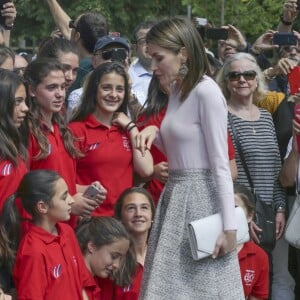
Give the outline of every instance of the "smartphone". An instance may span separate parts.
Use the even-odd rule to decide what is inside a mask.
[[[276,45],[282,46],[285,45],[297,45],[297,37],[293,33],[287,32],[278,32],[274,34],[273,39],[273,44]]]
[[[300,121],[297,117],[296,119],[296,115],[300,115],[300,103],[296,103],[294,107],[294,117],[297,121],[298,122],[300,123]],[[298,151],[300,154],[300,135],[297,134],[296,137],[297,141]]]
[[[300,0],[297,0],[297,10],[300,10]]]
[[[206,31],[206,36],[208,39],[221,40],[226,40],[228,37],[228,30],[223,28],[208,28]]]
[[[11,0],[0,0],[0,10],[4,9],[3,8],[3,5],[6,3],[13,1]],[[3,17],[0,13],[0,25],[5,25],[5,17]]]
[[[300,66],[295,66],[288,75],[288,79],[290,90],[290,94],[293,95],[297,93],[300,93]]]
[[[99,193],[101,193],[100,189],[98,189],[95,185],[92,185],[88,186],[88,187],[83,194],[84,197],[94,200]]]

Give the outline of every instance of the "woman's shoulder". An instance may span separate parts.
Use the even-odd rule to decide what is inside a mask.
[[[201,104],[206,105],[205,103],[210,106],[213,105],[218,105],[223,104],[221,105],[227,106],[225,98],[218,85],[213,79],[206,75],[205,75],[199,83],[197,84],[193,90],[194,92],[190,94]]]
[[[245,249],[247,249],[247,252],[251,254],[255,254],[257,262],[262,264],[267,261],[268,263],[268,256],[264,250],[259,246],[253,242],[251,241],[248,242],[244,244]]]
[[[261,116],[264,120],[265,119],[269,120],[273,122],[273,119],[271,113],[267,110],[263,108],[258,107],[259,110],[261,114]]]

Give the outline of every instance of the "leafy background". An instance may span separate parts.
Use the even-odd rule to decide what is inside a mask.
[[[245,35],[249,41],[253,41],[257,37],[268,29],[276,29],[282,9],[284,1],[272,0],[217,0],[213,1],[201,0],[103,0],[59,0],[60,4],[70,16],[74,18],[84,11],[92,10],[101,12],[109,21],[110,27],[110,31],[118,31],[123,36],[131,37],[132,32],[136,25],[143,21],[153,19],[169,16],[180,15],[187,15],[187,7],[190,5],[193,16],[205,17],[216,26],[220,26],[223,20],[225,24],[232,24],[238,27]],[[37,45],[40,40],[48,36],[56,28],[49,10],[46,0],[14,0],[18,13],[17,19],[15,23],[15,27],[12,33],[12,46],[16,48],[19,44],[19,40],[26,39],[26,46],[32,46]],[[300,28],[300,23],[298,19],[295,25],[296,29]]]

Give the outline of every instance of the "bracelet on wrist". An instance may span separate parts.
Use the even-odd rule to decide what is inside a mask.
[[[288,26],[292,25],[292,22],[288,21],[285,21],[282,13],[280,16],[280,19],[281,23],[285,24],[284,25]]]
[[[138,127],[136,126],[138,125],[134,124],[128,128],[127,130],[128,134],[133,128]]]
[[[280,207],[277,208],[276,213],[285,213],[285,208],[280,206]]]
[[[129,126],[132,124],[134,124],[133,120],[132,122],[131,120],[125,127],[125,128],[123,129],[128,130]]]

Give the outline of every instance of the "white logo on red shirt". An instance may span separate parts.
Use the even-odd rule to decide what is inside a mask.
[[[13,167],[12,163],[7,163],[2,167],[1,174],[3,176],[7,176],[11,175],[13,168]]]
[[[73,255],[73,257],[72,257],[75,267],[78,267],[78,265],[76,257]]]
[[[245,284],[249,286],[250,285],[251,285],[254,280],[255,276],[255,271],[253,270],[245,270],[244,280]]]
[[[100,143],[95,143],[88,146],[88,151],[92,151],[98,148],[99,144]]]
[[[127,151],[131,151],[131,145],[129,140],[127,136],[122,136],[123,146],[126,150]]]
[[[59,278],[61,276],[62,272],[62,268],[61,264],[57,264],[59,265],[53,267],[52,270],[52,274],[55,279]]]

